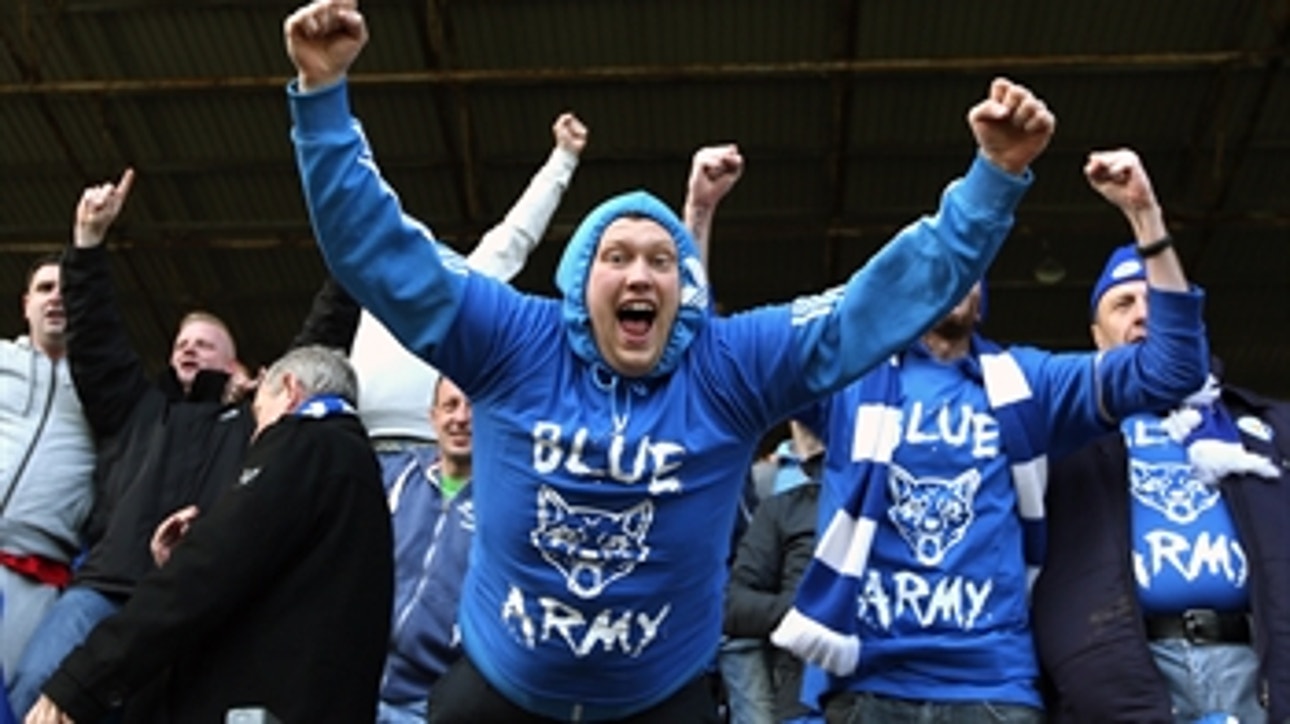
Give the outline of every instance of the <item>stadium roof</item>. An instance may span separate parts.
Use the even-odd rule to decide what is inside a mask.
[[[708,142],[737,141],[749,166],[716,221],[711,277],[727,311],[837,284],[906,222],[933,208],[945,183],[966,168],[974,148],[963,115],[998,74],[1034,87],[1056,112],[1060,124],[1006,248],[989,275],[991,337],[1061,349],[1087,347],[1087,293],[1109,249],[1129,239],[1123,218],[1086,186],[1080,171],[1089,150],[1131,145],[1145,158],[1191,276],[1207,289],[1210,338],[1234,381],[1290,398],[1290,40],[1290,1],[1084,0],[1080,2],[851,0],[370,0],[362,5],[373,35],[351,76],[354,102],[386,174],[410,211],[461,250],[499,219],[550,150],[553,117],[571,108],[592,128],[589,149],[544,244],[515,284],[551,293],[555,261],[574,224],[597,201],[624,188],[645,187],[680,207],[691,153]],[[293,4],[272,0],[4,0],[0,16],[0,292],[0,333],[20,334],[22,277],[32,254],[64,245],[80,188],[134,167],[140,177],[112,240],[115,279],[136,346],[150,364],[163,361],[180,314],[198,306],[227,316],[250,363],[270,362],[294,332],[322,275],[294,167],[283,86],[291,72],[280,29]]]

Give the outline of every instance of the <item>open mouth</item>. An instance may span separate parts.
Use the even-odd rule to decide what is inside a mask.
[[[626,302],[618,308],[617,315],[620,327],[630,338],[642,338],[649,334],[657,315],[657,310],[653,303],[642,301]]]

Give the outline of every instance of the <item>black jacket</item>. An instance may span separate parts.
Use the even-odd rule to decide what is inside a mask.
[[[98,447],[95,475],[96,496],[85,535],[91,550],[74,581],[119,599],[129,595],[138,580],[154,568],[148,543],[156,526],[169,514],[191,503],[205,511],[236,475],[254,427],[249,400],[228,406],[220,402],[228,376],[219,372],[200,371],[186,397],[169,366],[154,384],[148,381],[143,364],[131,346],[114,300],[107,251],[102,247],[83,249],[68,248],[62,263],[63,296],[68,315],[68,356],[76,389]],[[358,306],[330,280],[319,294],[302,332],[291,345],[311,344],[348,348],[357,324]]]
[[[393,581],[392,536],[377,463],[361,424],[350,415],[318,419],[288,416],[266,429],[248,451],[244,466],[228,478],[230,486],[213,508],[198,518],[165,567],[144,578],[121,612],[103,621],[47,682],[43,691],[76,721],[98,721],[110,705],[121,701],[171,667],[161,691],[157,721],[198,724],[223,722],[229,708],[254,705],[268,709],[283,723],[372,721],[389,628]]]
[[[1126,450],[1120,433],[1105,436],[1052,466],[1047,497],[1048,557],[1033,594],[1033,624],[1038,653],[1053,694],[1049,715],[1054,722],[1172,722],[1170,695],[1148,649],[1143,618],[1130,565],[1129,498]],[[1260,419],[1274,431],[1270,442],[1242,430],[1242,441],[1250,451],[1265,455],[1282,469],[1281,477],[1273,482],[1256,476],[1231,476],[1220,483],[1248,558],[1255,647],[1261,663],[1260,690],[1272,722],[1290,721],[1290,405],[1266,399],[1247,391],[1224,386],[1221,398],[1235,421],[1248,415]]]
[[[772,651],[771,658],[776,718],[780,721],[810,712],[799,702],[803,663],[790,653],[769,644],[769,635],[792,606],[798,582],[813,557],[819,489],[818,483],[809,483],[770,497],[760,503],[747,530],[740,541],[726,591],[723,625],[724,634],[734,637],[763,639]]]

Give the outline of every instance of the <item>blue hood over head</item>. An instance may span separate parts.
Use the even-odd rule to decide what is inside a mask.
[[[563,315],[569,340],[576,354],[589,363],[606,365],[596,345],[586,302],[586,288],[592,262],[604,230],[616,220],[626,216],[647,218],[660,224],[677,243],[680,280],[679,310],[664,350],[657,364],[644,377],[651,378],[663,376],[673,371],[693,338],[706,322],[710,312],[710,294],[708,280],[695,243],[682,222],[666,204],[648,192],[634,191],[608,199],[590,212],[579,225],[566,247],[556,272],[555,281],[563,296]]]

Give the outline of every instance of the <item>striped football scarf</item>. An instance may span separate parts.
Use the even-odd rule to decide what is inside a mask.
[[[900,440],[901,420],[899,370],[901,359],[896,355],[860,380],[862,402],[856,412],[851,459],[862,464],[856,483],[819,537],[813,559],[799,583],[794,605],[771,634],[772,643],[835,675],[845,676],[855,672],[860,654],[857,613],[857,602],[878,522],[889,503],[886,492],[893,453]],[[1018,515],[1023,526],[1028,578],[1032,583],[1044,558],[1044,496],[1047,478],[1046,423],[1023,372],[1013,356],[987,340],[974,335],[971,351],[979,365],[986,395],[997,422],[1016,491]]]

